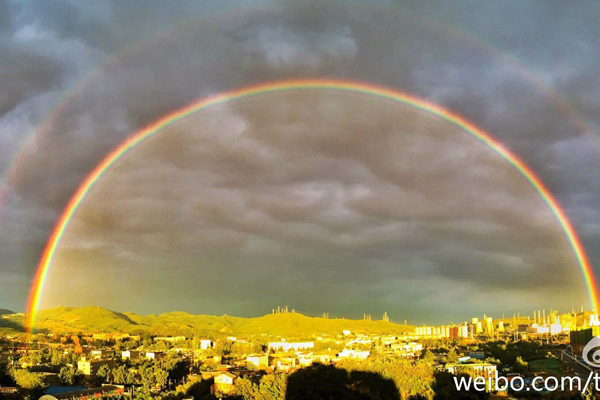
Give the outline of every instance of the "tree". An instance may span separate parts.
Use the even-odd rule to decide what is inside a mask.
[[[28,354],[22,357],[21,356],[20,362],[23,363],[27,363],[28,365],[32,365],[34,366],[40,364],[42,360],[42,354],[39,352],[32,352]]]
[[[354,360],[344,360],[337,365],[353,373],[362,371],[376,374],[386,379],[392,379],[403,398],[408,398],[412,396],[421,396],[429,399],[432,395],[431,385],[433,381],[433,369],[431,365],[423,361],[419,361],[415,362],[400,358],[395,358],[380,356],[376,357],[371,357],[364,361]]]
[[[428,348],[427,350],[424,354],[422,359],[424,363],[432,364],[435,360],[435,356]]]
[[[256,385],[248,378],[243,377],[236,380],[235,385],[236,395],[246,400],[250,400],[254,399],[256,390]]]
[[[55,366],[63,365],[64,361],[64,352],[56,349],[52,351],[50,358],[50,363]]]
[[[111,371],[110,367],[106,364],[103,364],[99,369],[96,374],[96,383],[99,385],[106,383],[109,383],[111,380]]]
[[[435,375],[435,381],[432,386],[435,393],[435,400],[481,400],[489,398],[489,394],[486,392],[478,391],[473,387],[467,390],[457,390],[454,379],[467,379],[470,375],[460,373],[456,376],[446,372],[437,372]]]
[[[156,377],[155,372],[153,367],[147,367],[140,370],[141,380],[141,382],[145,390],[148,391],[156,385]]]
[[[258,388],[258,392],[255,392],[255,396],[254,399],[259,400],[284,400],[286,397],[287,375],[283,374],[267,374],[262,377]]]
[[[46,386],[41,375],[41,374],[30,372],[26,370],[22,369],[12,370],[11,376],[15,381],[18,386],[24,389],[32,390],[37,389],[42,389]]]
[[[125,365],[122,365],[116,368],[113,368],[112,372],[113,382],[117,384],[123,384],[127,383],[126,381],[127,373],[127,369]]]
[[[518,356],[516,359],[513,370],[516,372],[524,374],[525,373],[529,370],[528,363],[524,361],[522,357]]]
[[[76,367],[71,367],[65,366],[61,368],[58,376],[61,383],[67,386],[75,386],[79,384],[83,380],[84,376]]]
[[[155,378],[154,376],[155,385],[162,389],[166,386],[169,374],[167,370],[161,369],[163,368],[154,367],[154,372]]]
[[[117,368],[113,368],[111,375],[113,380],[112,381],[116,384],[131,384],[135,383],[135,373],[131,370],[127,369],[126,365],[122,365]]]
[[[458,361],[458,354],[457,354],[455,349],[453,348],[451,348],[447,355],[447,362],[450,363],[457,363]]]

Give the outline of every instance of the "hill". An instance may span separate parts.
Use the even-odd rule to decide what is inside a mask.
[[[0,309],[0,316],[3,315],[11,314],[15,314],[14,312],[6,309]]]
[[[339,334],[344,330],[385,334],[409,332],[414,331],[414,327],[383,321],[314,318],[297,313],[268,314],[262,317],[248,318],[227,316],[195,315],[183,312],[174,312],[146,316],[128,312],[122,313],[99,307],[74,308],[70,307],[59,307],[38,312],[36,330],[40,332],[73,333],[103,333],[115,332],[135,334],[150,334],[164,336],[187,335],[219,337],[228,336],[248,336],[264,334],[273,336],[302,337],[328,334],[333,335]],[[11,314],[3,317],[11,326],[18,330],[24,330],[25,314]]]

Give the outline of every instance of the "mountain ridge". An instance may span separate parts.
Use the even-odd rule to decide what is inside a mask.
[[[163,336],[199,336],[221,337],[230,336],[248,336],[266,334],[272,336],[290,336],[303,337],[321,335],[336,335],[345,330],[386,334],[414,332],[414,327],[381,320],[373,321],[369,320],[333,319],[307,316],[299,313],[272,313],[257,317],[238,317],[227,315],[218,316],[210,315],[197,315],[179,311],[158,314],[142,315],[130,312],[119,312],[96,306],[91,306],[79,308],[58,306],[58,307],[39,311],[36,320],[36,331],[43,333],[114,333],[147,334]],[[11,314],[2,317],[11,321],[16,330],[24,330],[25,314]]]

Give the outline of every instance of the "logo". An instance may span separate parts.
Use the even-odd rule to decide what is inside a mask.
[[[600,367],[600,336],[596,336],[591,339],[585,346],[582,352],[582,357],[587,364],[594,367]]]

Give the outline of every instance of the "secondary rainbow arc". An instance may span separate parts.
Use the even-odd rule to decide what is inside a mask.
[[[282,81],[260,84],[208,97],[164,117],[133,135],[108,154],[103,161],[92,170],[81,184],[69,202],[54,229],[44,250],[32,283],[27,307],[26,326],[27,332],[32,332],[35,326],[37,314],[47,277],[58,246],[70,221],[87,194],[97,181],[123,156],[130,150],[163,128],[189,115],[208,107],[257,94],[289,90],[316,89],[331,89],[364,93],[405,103],[443,118],[461,128],[486,145],[502,157],[518,171],[532,185],[549,207],[561,226],[574,252],[587,286],[590,302],[594,310],[600,309],[597,283],[590,263],[583,245],[570,221],[558,202],[534,171],[496,139],[459,115],[427,101],[396,90],[360,82],[328,79]]]

